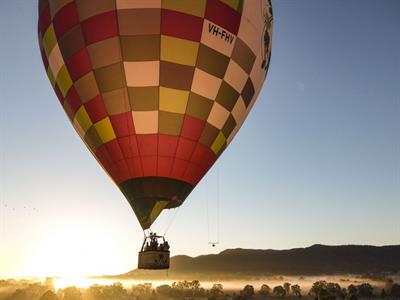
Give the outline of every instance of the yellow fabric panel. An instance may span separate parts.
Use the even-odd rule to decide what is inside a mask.
[[[106,143],[116,138],[114,131],[109,118],[107,117],[94,124],[94,126],[100,138],[103,143]]]
[[[150,214],[149,219],[149,223],[152,224],[156,219],[164,208],[167,206],[168,202],[169,201],[157,201]]]
[[[64,97],[65,97],[73,83],[71,78],[65,65],[63,65],[63,66],[60,70],[57,76],[56,81],[59,88]]]
[[[223,2],[231,7],[236,10],[238,9],[239,4],[240,0],[222,0],[222,2]]]
[[[204,17],[205,13],[206,4],[206,0],[163,0],[162,3],[162,8],[181,12],[201,17]]]
[[[173,89],[172,88],[160,87],[159,104],[159,109],[162,111],[184,114],[185,113],[189,95],[188,91]]]
[[[211,147],[211,150],[217,155],[221,149],[224,144],[226,140],[225,136],[221,133],[223,132],[219,132],[218,136],[217,137],[213,143]]]
[[[43,46],[45,50],[45,52],[48,58],[50,55],[51,51],[57,43],[57,39],[55,33],[53,25],[51,24],[46,31],[43,37]]]
[[[47,74],[47,75],[52,86],[54,89],[54,87],[56,83],[56,79],[55,79],[50,67],[48,67]]]
[[[161,60],[186,65],[195,66],[196,63],[199,44],[195,42],[187,40],[162,35],[161,40]]]
[[[81,106],[76,113],[73,122],[78,124],[81,128],[84,133],[86,133],[88,129],[92,126],[92,123],[88,114],[84,106]]]

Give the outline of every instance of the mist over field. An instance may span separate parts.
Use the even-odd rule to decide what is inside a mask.
[[[117,300],[200,299],[221,300],[225,299],[240,300],[258,300],[276,297],[282,298],[299,297],[314,299],[369,299],[376,297],[391,299],[400,299],[400,246],[362,246],[352,245],[336,246],[314,245],[310,247],[280,250],[228,249],[216,254],[201,255],[196,257],[182,256],[171,257],[171,268],[167,270],[133,270],[124,274],[83,277],[76,276],[47,278],[15,279],[5,278],[0,281],[0,300]]]
[[[164,280],[141,280],[134,279],[117,280],[102,278],[89,278],[73,279],[61,278],[29,279],[0,279],[0,300],[121,300],[196,299],[220,300],[225,299],[239,300],[284,298],[323,299],[370,299],[375,298],[400,299],[400,274],[394,274],[376,278],[367,278],[360,276],[349,275],[333,276],[270,276],[262,278],[244,279],[236,279],[216,281],[175,280],[166,276]]]

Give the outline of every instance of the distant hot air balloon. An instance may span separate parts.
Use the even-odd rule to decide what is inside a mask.
[[[234,137],[253,105],[262,86],[268,69],[271,50],[272,10],[270,1],[263,0],[39,0],[39,41],[43,62],[52,86],[72,124],[91,152],[126,197],[144,230],[150,227],[162,210],[180,206]]]

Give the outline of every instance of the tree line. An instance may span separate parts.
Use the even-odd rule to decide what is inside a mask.
[[[260,289],[255,289],[253,285],[248,284],[238,291],[225,291],[222,283],[214,283],[210,289],[203,288],[198,280],[188,281],[184,280],[174,282],[170,285],[166,284],[155,287],[150,283],[146,283],[134,285],[130,288],[126,288],[120,283],[116,283],[109,285],[93,285],[87,288],[80,288],[72,286],[57,290],[53,287],[51,279],[47,279],[44,283],[27,283],[19,284],[15,281],[4,280],[0,280],[0,300],[150,300],[173,299],[197,299],[220,300],[262,300],[270,298],[300,298],[322,300],[333,300],[337,299],[350,300],[378,298],[395,299],[400,299],[400,285],[391,281],[387,281],[386,286],[378,291],[368,283],[363,283],[359,285],[355,285],[351,284],[347,287],[342,287],[337,283],[321,280],[314,283],[308,292],[303,291],[300,285],[287,282],[283,284],[272,287],[266,284],[261,285]],[[1,287],[16,286],[15,290],[11,290],[8,295],[1,294]]]

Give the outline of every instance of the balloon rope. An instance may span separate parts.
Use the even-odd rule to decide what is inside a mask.
[[[164,232],[163,236],[164,238],[166,234],[170,228],[178,213],[179,209],[175,208],[174,207],[174,211],[172,216],[169,221],[167,226]]]
[[[4,172],[0,172],[0,196],[1,200],[0,207],[0,235],[1,239],[5,241],[6,235],[6,221],[7,213],[6,190],[6,179],[5,175],[6,171],[6,148],[2,147],[0,155],[0,170],[4,170]],[[7,146],[6,134],[5,130],[3,131],[2,127],[6,120],[6,115],[2,109],[0,116],[0,140]]]
[[[215,201],[214,200],[215,205],[213,214],[210,210],[211,206],[209,196],[209,188],[210,182],[208,179],[206,182],[206,207],[207,223],[208,243],[214,246],[220,242],[220,177],[219,164],[215,168],[215,172],[213,175],[213,193],[214,197],[212,197]]]
[[[220,215],[220,167],[221,166],[217,165],[217,222],[216,226],[217,230],[217,241],[215,242],[219,243],[220,241],[220,219],[219,221]]]
[[[206,191],[206,207],[207,225],[207,234],[208,243],[210,243],[211,242],[210,237],[210,225],[209,208],[209,196],[208,198],[209,192],[209,180],[207,177],[206,184],[206,188],[205,193]]]
[[[260,1],[260,11],[264,21],[264,26],[263,31],[266,30],[265,17],[265,13],[266,13],[264,9],[263,8],[262,1]],[[261,54],[262,56],[265,50],[264,49],[264,37],[265,36],[261,35]]]

